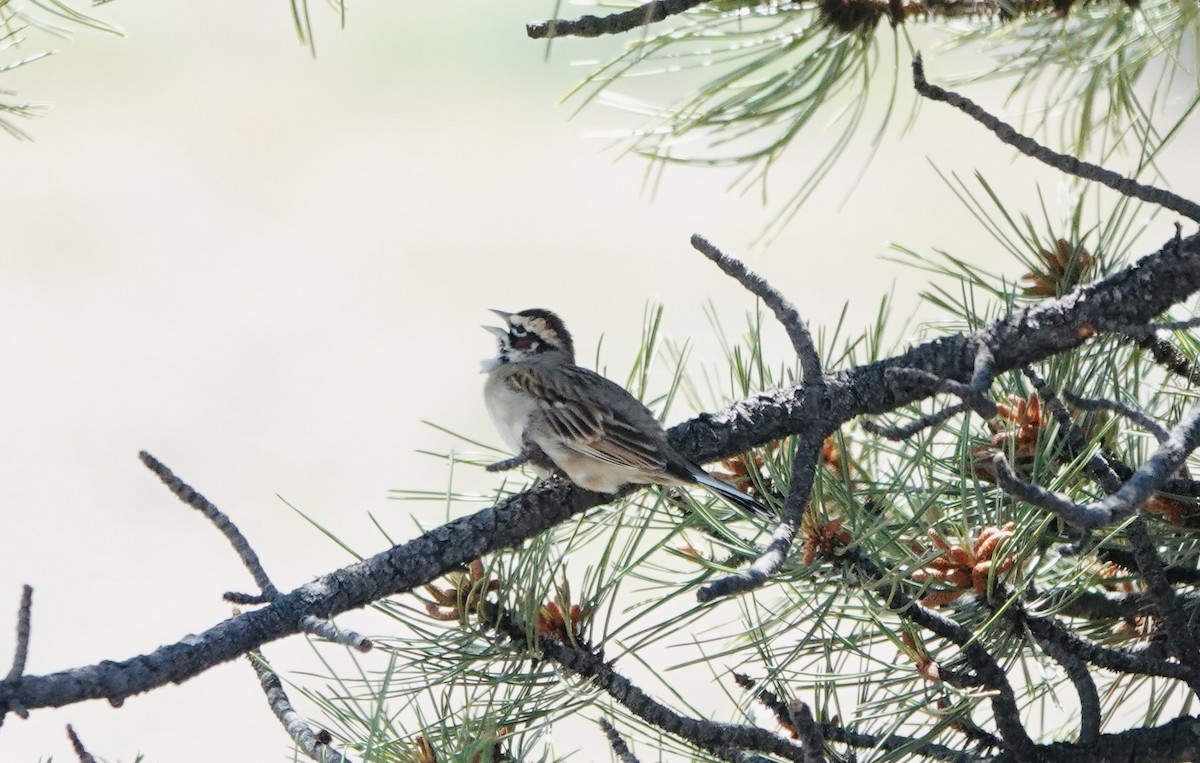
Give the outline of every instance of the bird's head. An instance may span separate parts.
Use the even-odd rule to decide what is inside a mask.
[[[495,362],[501,363],[537,361],[574,363],[574,349],[571,336],[561,319],[551,311],[536,308],[514,313],[491,310],[505,321],[506,327],[483,326],[498,338],[499,352]]]

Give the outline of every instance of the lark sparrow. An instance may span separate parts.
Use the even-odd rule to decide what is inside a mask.
[[[508,324],[505,328],[484,326],[500,340],[498,357],[484,361],[486,406],[503,439],[519,455],[488,467],[493,472],[530,463],[547,472],[559,472],[576,485],[595,492],[614,493],[627,484],[702,485],[742,507],[768,517],[774,513],[752,497],[707,473],[671,447],[663,427],[646,407],[622,387],[595,372],[576,365],[571,336],[558,315],[540,308],[514,313],[492,310]]]

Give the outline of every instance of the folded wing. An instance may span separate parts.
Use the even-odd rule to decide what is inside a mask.
[[[667,475],[666,439],[658,422],[642,404],[613,382],[586,369],[574,367],[569,369],[559,369],[554,375],[520,374],[511,377],[514,386],[530,393],[540,402],[535,414],[560,440],[559,445],[584,456],[653,475]],[[614,406],[615,398],[626,398]]]

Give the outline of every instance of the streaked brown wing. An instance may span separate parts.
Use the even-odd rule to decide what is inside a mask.
[[[572,448],[589,455],[616,464],[625,465],[650,474],[662,473],[666,469],[667,463],[658,444],[645,436],[642,432],[617,418],[612,416],[606,416],[602,419],[603,435],[600,439],[583,443],[574,440],[569,443]]]
[[[637,422],[625,420],[609,406],[598,406],[593,398],[597,392],[601,398],[629,394],[603,377],[580,367],[556,369],[553,374],[520,373],[509,378],[515,388],[528,392],[540,402],[539,414],[565,447],[582,455],[653,474],[663,472],[667,465],[661,446],[652,434],[647,434]],[[652,417],[646,412],[645,416],[653,423]]]

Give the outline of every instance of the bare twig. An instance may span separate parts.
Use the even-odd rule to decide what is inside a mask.
[[[954,416],[967,410],[968,406],[964,403],[960,402],[933,413],[922,416],[903,426],[887,426],[868,420],[861,421],[861,425],[865,431],[897,442],[907,440],[923,430],[939,425]]]
[[[862,749],[878,749],[889,752],[902,749],[911,754],[951,763],[970,763],[978,758],[965,752],[939,744],[921,741],[909,736],[890,734],[884,737],[852,731],[837,723],[823,722],[816,724],[818,734],[831,741]],[[759,687],[753,696],[772,713],[781,727],[799,736],[795,715],[789,704],[784,702],[772,691]],[[733,678],[739,686],[747,690],[755,689],[757,682],[745,674],[733,672]]]
[[[1099,694],[1095,683],[1079,653],[1063,647],[1059,642],[1048,639],[1038,639],[1039,644],[1045,652],[1061,666],[1074,687],[1080,704],[1080,728],[1077,743],[1084,746],[1094,744],[1100,733],[1101,710]]]
[[[1031,590],[1028,595],[1029,600],[1040,600],[1044,603],[1038,607],[1050,612],[1071,617],[1093,620],[1107,619],[1112,620],[1138,617],[1151,613],[1153,606],[1147,594],[1141,591],[1117,592],[1098,590],[1081,590],[1075,585],[1043,591]]]
[[[1040,643],[1050,643],[1088,663],[1113,672],[1134,675],[1156,676],[1190,683],[1196,680],[1196,671],[1189,666],[1138,651],[1104,646],[1088,641],[1052,618],[1031,615],[1021,607],[1022,623]]]
[[[81,763],[96,763],[96,759],[86,749],[72,726],[68,724],[66,728],[68,737],[71,742],[73,749]]]
[[[270,580],[257,555],[241,532],[225,514],[146,451],[140,451],[139,458],[180,500],[199,511],[223,533],[255,580],[265,598],[271,601],[279,596],[279,592]]]
[[[1087,398],[1081,397],[1067,390],[1062,390],[1062,396],[1071,405],[1082,410],[1090,411],[1103,410],[1115,413],[1137,424],[1154,435],[1159,443],[1165,443],[1169,436],[1168,430],[1146,414],[1118,401],[1099,398]]]
[[[617,34],[653,24],[686,11],[700,4],[705,0],[654,0],[636,8],[604,16],[584,15],[574,20],[556,19],[528,24],[526,28],[528,37],[535,39],[569,36],[588,37]]]
[[[18,682],[24,673],[28,652],[31,629],[31,609],[33,588],[27,584],[23,586],[19,607],[16,632],[16,644],[12,666],[5,680],[9,682]]]
[[[23,586],[18,612],[16,632],[16,642],[12,666],[3,683],[13,687],[18,686],[24,674],[28,653],[31,629],[32,587],[27,584]],[[7,712],[13,712],[22,718],[28,718],[28,708],[21,702],[14,698],[7,701],[0,700],[0,723],[1,725]]]
[[[891,427],[864,420],[862,427],[868,432],[895,441],[903,441],[928,428],[939,425],[953,416],[968,410],[972,410],[985,418],[993,418],[997,412],[996,405],[986,394],[995,378],[996,363],[994,354],[987,344],[988,333],[984,332],[976,351],[971,381],[967,384],[933,374],[923,369],[910,367],[892,367],[885,371],[887,377],[927,385],[934,391],[952,393],[962,401],[934,413],[925,415],[904,426]]]
[[[518,468],[531,461],[529,452],[523,452],[513,457],[497,462],[489,464],[485,467],[486,471],[491,472],[500,472]]]
[[[804,384],[809,385],[823,384],[823,374],[820,358],[811,334],[794,306],[761,276],[750,270],[738,259],[724,252],[698,233],[691,237],[692,246],[716,264],[724,272],[736,280],[748,290],[763,300],[786,330],[793,348],[800,360]]]
[[[990,387],[995,378],[996,372],[996,361],[995,356],[985,339],[979,343],[970,384],[970,389],[981,395],[985,393]],[[992,402],[991,414],[980,411],[989,418],[995,415],[995,406]]]
[[[1096,552],[1099,559],[1131,572],[1138,572],[1137,561],[1132,551],[1125,547],[1115,547],[1111,545],[1105,544],[1097,547]],[[1177,585],[1194,586],[1200,586],[1200,571],[1194,565],[1190,566],[1185,565],[1176,565],[1166,569],[1165,574],[1169,583]]]
[[[1050,511],[1068,523],[1084,529],[1093,529],[1123,520],[1133,514],[1181,466],[1200,443],[1200,406],[1195,406],[1187,413],[1156,452],[1117,490],[1100,501],[1085,505],[1076,503],[1069,498],[1023,481],[1013,471],[1003,453],[996,453],[993,462],[1001,488],[1020,499]]]
[[[811,431],[799,437],[793,457],[793,466],[788,492],[781,510],[781,518],[774,530],[766,549],[745,571],[728,575],[717,579],[699,589],[697,599],[703,603],[721,597],[750,591],[762,586],[782,566],[793,543],[808,503],[813,485],[825,435],[817,435]]]
[[[1130,336],[1129,339],[1141,347],[1149,351],[1157,363],[1171,372],[1188,380],[1193,384],[1200,384],[1200,369],[1166,340],[1153,336]]]
[[[1011,145],[1021,152],[1066,174],[1100,183],[1128,197],[1138,199],[1176,212],[1191,220],[1200,222],[1200,206],[1169,191],[1145,185],[1112,171],[1069,155],[1057,153],[1041,145],[1034,140],[1017,132],[1013,127],[993,116],[972,101],[956,93],[928,83],[925,77],[922,58],[919,53],[914,56],[912,65],[915,88],[921,96],[946,103],[962,111],[990,130],[1003,142]]]
[[[279,678],[272,670],[259,651],[255,650],[248,653],[247,657],[254,668],[272,711],[298,747],[309,757],[321,763],[351,763],[349,759],[331,747],[320,739],[294,709]]]
[[[1192,317],[1194,318],[1184,320],[1155,323],[1143,324],[1139,326],[1133,326],[1115,327],[1116,330],[1126,334],[1137,335],[1144,335],[1159,331],[1178,331],[1191,329],[1200,326],[1200,317]]]
[[[1091,505],[1086,506],[1077,503],[1065,496],[1045,489],[1021,479],[1012,468],[1004,454],[998,452],[994,454],[992,464],[997,476],[997,483],[1004,492],[1022,501],[1038,506],[1051,512],[1068,523],[1081,528],[1090,529],[1107,524],[1132,513],[1132,507],[1119,518],[1107,512],[1102,514]]]
[[[580,638],[572,638],[569,643],[555,636],[542,635],[537,638],[537,647],[542,658],[553,662],[565,670],[589,681],[639,718],[657,728],[731,763],[750,763],[755,759],[746,750],[766,752],[797,763],[804,763],[804,752],[802,748],[766,730],[754,726],[725,723],[706,718],[685,717],[651,697],[616,670],[613,663],[605,660]],[[499,610],[490,621],[495,630],[523,650],[529,646],[528,631],[509,610]]]
[[[804,749],[766,730],[754,726],[730,724],[712,720],[686,717],[653,699],[591,650],[577,644],[572,645],[544,636],[538,641],[542,655],[577,675],[587,679],[637,716],[670,734],[687,740],[696,746],[728,761],[743,761],[748,759],[743,750],[754,750],[769,753],[797,763],[804,763]],[[524,633],[518,629],[519,638],[524,641]]]
[[[795,699],[788,703],[787,710],[797,734],[805,749],[805,763],[826,763],[824,748],[825,741],[820,726],[815,723],[812,713],[807,704]]]
[[[977,390],[974,382],[966,385],[951,379],[939,377],[923,369],[895,367],[887,370],[887,375],[928,386],[931,391],[954,394],[960,398],[965,405],[985,418],[993,418],[996,414],[996,404],[985,395],[986,387]],[[986,384],[990,385],[991,378],[989,373],[986,378]]]
[[[237,605],[255,605],[268,604],[277,597],[261,593],[257,594],[251,594],[233,591],[224,593],[222,598],[228,602]]]
[[[1200,663],[1200,655],[1194,635],[1190,632],[1174,588],[1166,577],[1164,566],[1143,519],[1139,516],[1134,518],[1124,530],[1130,541],[1139,570],[1155,603],[1163,624],[1171,650],[1181,663],[1195,669]],[[1193,692],[1200,696],[1200,678],[1193,676],[1188,683]]]
[[[599,724],[607,737],[617,759],[621,763],[640,763],[637,757],[633,754],[617,729],[605,718],[600,718]]]
[[[309,634],[350,647],[365,653],[372,649],[373,643],[370,639],[354,631],[341,629],[330,620],[319,618],[311,615],[304,617],[301,621],[301,629]]]

